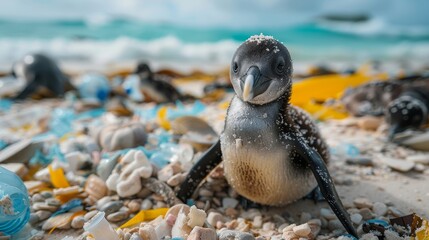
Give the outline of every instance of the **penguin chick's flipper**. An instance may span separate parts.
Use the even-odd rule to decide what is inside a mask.
[[[185,180],[181,185],[177,193],[177,197],[185,203],[189,199],[190,199],[195,191],[199,185],[204,179],[221,161],[221,155],[220,139],[215,144],[211,146],[209,150],[207,150],[192,168],[187,176]]]
[[[357,237],[357,233],[353,226],[348,214],[341,202],[325,163],[322,158],[313,148],[309,147],[305,141],[296,135],[296,139],[300,139],[298,141],[294,141],[295,149],[301,156],[305,160],[306,160],[316,179],[320,188],[321,192],[325,198],[329,205],[343,225],[347,231],[347,232],[356,237]]]

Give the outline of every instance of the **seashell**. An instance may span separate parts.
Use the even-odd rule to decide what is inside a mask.
[[[85,192],[89,194],[88,195],[96,200],[98,200],[107,195],[107,191],[108,191],[107,187],[104,181],[99,177],[95,175],[92,175],[88,177],[88,178],[85,185]]]
[[[407,138],[401,141],[400,144],[411,148],[416,150],[429,151],[429,131],[427,131],[427,132],[419,134],[414,133],[414,134]]]
[[[82,188],[81,188],[78,186],[72,186],[70,187],[54,189],[53,192],[55,196],[70,195],[74,194],[78,194],[78,193],[82,192]]]
[[[55,228],[62,229],[70,229],[71,225],[71,218],[74,213],[65,213],[63,214],[62,214],[50,217],[48,220],[46,220],[42,227],[43,230],[49,230],[55,227]]]
[[[149,178],[152,174],[153,168],[151,164],[145,155],[142,151],[134,150],[130,150],[123,158],[120,164],[117,165],[116,169],[120,169],[120,172],[115,172],[110,175],[106,182],[107,186],[109,189],[117,192],[119,196],[124,197],[128,197],[138,193],[142,189],[141,178]]]
[[[124,124],[114,124],[106,126],[102,128],[95,132],[95,137],[100,146],[107,152],[119,150],[128,148],[132,148],[146,144],[147,140],[147,136],[145,128],[141,123],[128,123]]]
[[[34,155],[36,151],[41,149],[43,145],[43,142],[35,142],[32,140],[23,140],[9,146],[4,149],[0,151],[0,163],[25,163],[29,161]]]
[[[73,219],[71,223],[71,227],[75,229],[79,229],[83,228],[83,226],[85,222],[85,221],[84,217],[80,216],[78,216],[74,218]]]
[[[193,146],[196,150],[201,151],[205,150],[216,142],[218,138],[217,134],[210,125],[208,125],[205,121],[200,118],[193,116],[182,116],[184,117],[179,117],[172,121],[171,125],[173,133],[183,135],[180,140],[181,143],[187,143]]]

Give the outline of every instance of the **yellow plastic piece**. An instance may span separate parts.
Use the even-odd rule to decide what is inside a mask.
[[[63,188],[71,186],[65,176],[62,168],[59,168],[54,170],[52,167],[52,165],[49,165],[48,169],[50,174],[51,183],[57,188]]]
[[[225,102],[219,104],[220,109],[224,109],[224,110],[228,109],[230,102],[229,101],[225,101]]]
[[[159,209],[147,210],[142,210],[131,219],[119,227],[120,228],[127,228],[135,225],[145,221],[149,221],[154,219],[160,216],[165,216],[168,210],[168,208],[157,208]]]
[[[322,104],[318,104],[311,101],[306,104],[305,104],[301,107],[306,110],[309,113],[315,118],[320,120],[335,119],[343,119],[348,117],[348,114],[340,109],[333,106],[326,106]]]
[[[164,107],[160,108],[157,114],[157,120],[159,125],[166,130],[170,130],[171,128],[170,122],[168,121],[167,116],[167,112],[168,108],[167,107]]]
[[[418,229],[415,231],[416,235],[415,240],[429,240],[429,224],[427,220],[424,220],[422,226]]]
[[[348,88],[357,86],[373,80],[385,80],[388,78],[387,74],[378,74],[370,75],[361,70],[352,75],[333,74],[311,77],[303,80],[299,82],[294,83],[292,87],[292,91],[291,104],[302,107],[310,101],[314,100],[318,102],[323,102],[329,99],[334,99],[339,98],[342,92]]]

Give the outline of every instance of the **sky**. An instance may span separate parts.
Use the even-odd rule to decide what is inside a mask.
[[[129,0],[29,0],[0,0],[1,5],[0,12],[0,19],[15,20],[59,20],[82,19],[96,23],[119,17],[138,19],[149,22],[170,23],[199,27],[251,28],[255,27],[280,27],[301,22],[305,22],[326,14],[366,14],[380,19],[388,26],[429,28],[429,18],[427,14],[429,10],[429,1],[425,0],[298,0],[237,0],[233,1],[229,0]]]

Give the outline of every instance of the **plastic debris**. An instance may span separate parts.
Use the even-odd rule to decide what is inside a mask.
[[[160,216],[164,216],[167,212],[170,209],[166,208],[157,208],[159,209],[147,210],[142,210],[131,219],[119,227],[120,228],[125,228],[130,227],[145,221],[149,221],[154,219]]]
[[[84,101],[95,102],[99,102],[103,103],[107,100],[110,92],[110,86],[108,81],[105,76],[95,73],[92,73],[84,75],[80,78],[80,82],[78,88],[79,93],[81,97]]]
[[[63,168],[53,169],[52,165],[51,165],[48,167],[50,176],[51,182],[56,188],[62,188],[69,187],[70,185],[67,179],[64,174]]]

